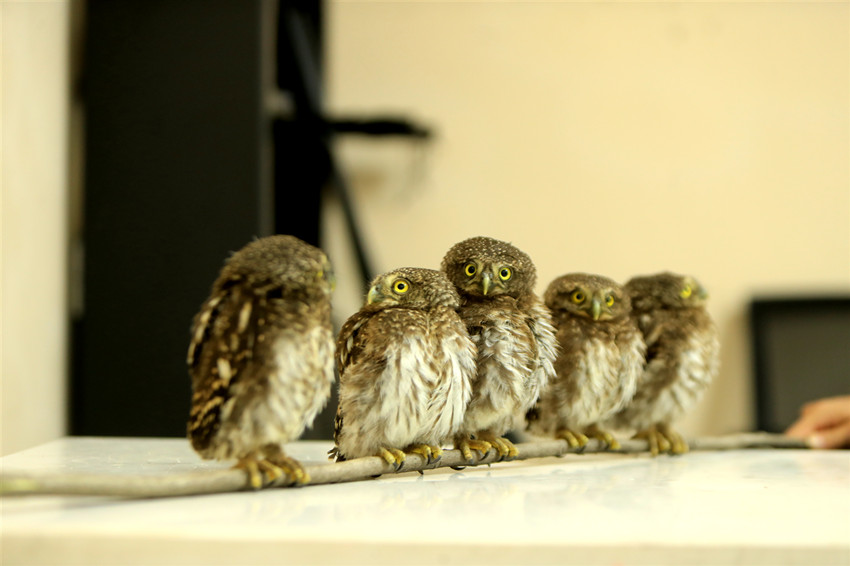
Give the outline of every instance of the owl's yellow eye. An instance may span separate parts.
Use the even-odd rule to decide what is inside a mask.
[[[680,297],[685,299],[689,298],[692,294],[693,291],[691,286],[689,285],[685,285],[685,286],[680,292]]]
[[[583,292],[579,291],[576,291],[571,294],[571,299],[573,303],[578,304],[579,304],[585,301],[585,296]]]
[[[466,275],[471,277],[475,275],[477,268],[475,264],[473,263],[469,263],[465,266],[464,271]]]
[[[512,272],[510,268],[506,267],[502,267],[499,271],[499,277],[502,281],[506,281],[510,279],[512,275]]]
[[[393,282],[393,291],[399,294],[404,294],[408,292],[410,287],[409,283],[406,280],[400,279]]]
[[[606,305],[609,307],[613,306],[613,305],[615,301],[614,297],[610,295],[607,295],[605,299]]]

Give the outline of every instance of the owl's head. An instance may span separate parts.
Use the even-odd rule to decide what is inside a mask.
[[[652,275],[638,276],[633,278],[626,283],[625,288],[631,299],[634,310],[648,311],[661,308],[668,309],[694,308],[704,306],[709,295],[706,290],[694,277],[667,272],[663,272]]]
[[[335,283],[332,267],[327,257],[323,251],[291,235],[276,235],[258,239],[248,244],[233,254],[226,262],[219,280],[223,286],[238,283],[244,284],[253,289],[256,294],[263,294],[272,299],[295,298],[306,294],[330,297]]]
[[[428,309],[443,306],[455,309],[460,305],[460,298],[454,287],[442,272],[430,269],[405,267],[393,270],[378,276],[371,282],[366,299],[366,307],[383,308],[397,306],[401,306],[409,308]]]
[[[620,284],[609,278],[597,275],[582,273],[569,273],[557,278],[550,283],[544,294],[545,304],[554,312],[564,312],[574,316],[585,318],[595,321],[607,321],[616,320],[628,315],[631,309],[631,302]]]
[[[507,295],[516,298],[532,291],[536,280],[536,269],[530,257],[525,253],[509,243],[487,237],[473,237],[456,244],[447,252],[442,261],[441,268],[463,296],[485,298]]]

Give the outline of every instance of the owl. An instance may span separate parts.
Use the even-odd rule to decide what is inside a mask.
[[[475,374],[475,347],[456,311],[460,303],[459,295],[444,274],[436,270],[420,268],[400,268],[378,276],[371,283],[365,305],[344,323],[337,340],[337,365],[340,377],[339,402],[335,425],[335,446],[330,452],[338,461],[365,456],[380,456],[397,470],[402,468],[406,453],[418,453],[429,462],[441,458],[443,444],[452,439],[462,425],[464,412],[471,396],[471,382]]]
[[[664,451],[679,454],[689,451],[685,440],[671,428],[671,423],[685,414],[700,398],[719,371],[719,342],[717,329],[705,307],[707,291],[692,277],[665,272],[652,275],[633,278],[624,286],[632,302],[632,316],[643,335],[646,346],[646,364],[632,401],[614,417],[614,426],[635,429],[638,437],[647,439],[654,455]]]
[[[536,269],[530,257],[509,243],[487,237],[474,237],[458,243],[449,249],[442,261],[441,268],[458,290],[462,301],[458,312],[477,348],[476,376],[473,381],[473,390],[462,428],[453,442],[468,462],[473,462],[472,450],[485,454],[493,447],[502,459],[512,459],[518,454],[517,448],[504,436],[508,430],[522,427],[524,414],[537,400],[541,391],[554,372],[553,363],[556,356],[557,345],[549,311],[533,290],[536,280]]]
[[[285,477],[297,484],[309,482],[308,476],[300,463],[284,454],[284,444],[297,438],[326,404],[333,381],[333,334],[330,315],[333,281],[330,263],[322,251],[292,236],[276,235],[253,241],[232,255],[225,263],[207,299],[194,319],[187,359],[193,392],[187,429],[192,446],[204,459],[237,460],[236,467],[246,470],[252,487],[257,489]]]
[[[588,442],[588,436],[598,438],[613,449],[619,449],[619,444],[611,433],[601,428],[600,424],[625,406],[634,394],[637,381],[643,369],[645,348],[641,334],[630,315],[630,300],[620,285],[607,277],[581,273],[570,273],[557,278],[550,283],[544,294],[545,303],[552,313],[560,350],[554,364],[555,376],[549,381],[529,419],[529,428],[533,433],[563,438],[573,447],[582,447]]]

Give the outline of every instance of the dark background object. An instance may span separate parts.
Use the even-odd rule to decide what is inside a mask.
[[[111,435],[183,436],[191,391],[185,364],[190,325],[226,256],[255,237],[272,233],[272,195],[262,161],[265,139],[262,94],[261,4],[257,2],[149,1],[114,2],[90,0],[86,4],[86,29],[82,83],[85,117],[84,236],[84,314],[74,325],[71,424],[72,434]],[[319,200],[307,191],[302,198]]]
[[[797,419],[801,406],[806,402],[825,397],[850,394],[850,297],[800,297],[796,298],[757,298],[751,302],[751,329],[756,391],[757,429],[772,432],[782,432]]]
[[[85,34],[80,86],[85,116],[83,310],[73,321],[70,432],[77,435],[184,436],[191,391],[185,360],[191,322],[227,256],[256,237],[287,232],[320,247],[320,209],[325,186],[332,188],[341,201],[364,282],[373,276],[367,253],[359,235],[344,176],[335,161],[331,145],[333,135],[345,132],[427,137],[427,130],[401,120],[350,118],[338,124],[323,115],[323,5],[316,0],[179,0],[88,0],[85,4]],[[335,402],[333,398],[307,438],[330,438]],[[274,97],[288,103],[271,108]]]

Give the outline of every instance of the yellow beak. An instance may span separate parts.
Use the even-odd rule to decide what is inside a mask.
[[[602,306],[600,299],[593,299],[591,305],[592,317],[594,321],[598,321],[601,315]]]
[[[482,276],[482,289],[483,295],[487,295],[491,287],[492,281],[491,275],[488,273],[484,273]]]
[[[369,305],[380,301],[383,297],[379,287],[377,285],[370,288],[367,295],[367,299],[366,304]]]

